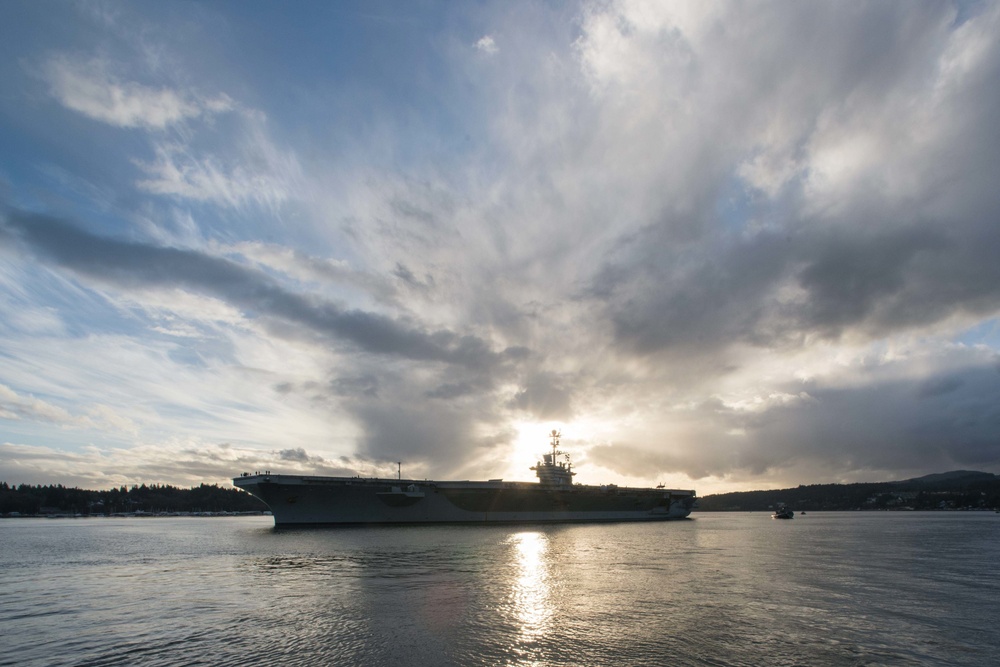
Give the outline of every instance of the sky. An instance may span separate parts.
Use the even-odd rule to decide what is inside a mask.
[[[1000,2],[829,2],[493,1],[469,2],[40,2],[8,0],[0,31],[0,481],[97,489],[142,483],[223,484],[243,471],[378,476],[442,479],[534,479],[530,469],[557,428],[581,483],[694,488],[700,493],[898,479],[957,469],[1000,470]]]

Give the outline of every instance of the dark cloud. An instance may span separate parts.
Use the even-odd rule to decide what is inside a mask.
[[[283,461],[309,462],[311,458],[303,448],[297,448],[295,449],[290,449],[280,450],[278,453],[278,458]]]
[[[334,381],[338,389],[337,408],[348,415],[360,433],[356,447],[359,455],[377,461],[407,461],[412,470],[434,470],[437,475],[457,473],[470,459],[487,432],[502,430],[504,412],[496,380],[507,372],[502,368],[491,374],[475,372],[463,367],[446,367],[434,371],[425,366],[415,367],[408,365],[396,368],[370,364],[364,381],[359,383]],[[377,384],[379,392],[364,391],[371,383]]]
[[[815,255],[797,276],[797,284],[806,292],[805,305],[798,319],[802,328],[835,336],[844,328],[858,325],[877,318],[883,329],[890,330],[895,326],[910,324],[923,324],[936,316],[930,313],[922,317],[923,321],[909,322],[886,313],[906,290],[908,282],[916,279],[912,274],[919,271],[920,255],[947,251],[945,237],[942,233],[920,228],[876,235],[861,234],[816,240],[811,250]]]
[[[762,235],[747,242],[734,241],[723,247],[704,248],[693,244],[677,245],[664,238],[656,228],[645,231],[628,243],[619,256],[612,258],[593,281],[589,294],[605,303],[617,340],[643,354],[673,348],[685,350],[701,348],[710,351],[735,342],[755,339],[764,333],[768,315],[780,315],[768,299],[789,261],[787,243],[782,236]]]
[[[447,400],[469,395],[480,389],[473,384],[468,382],[453,382],[442,384],[426,393],[427,397]]]
[[[834,471],[842,473],[865,469],[884,470],[907,468],[918,470],[945,470],[957,467],[996,467],[1000,461],[1000,381],[989,366],[978,366],[959,371],[949,370],[926,381],[923,386],[937,387],[937,391],[928,395],[913,391],[913,383],[907,380],[874,381],[863,386],[848,388],[807,388],[814,401],[778,408],[766,419],[752,420],[747,424],[761,443],[774,443],[775,448],[792,456],[810,459],[814,465],[827,465]]]
[[[797,483],[852,479],[867,471],[877,471],[885,478],[903,470],[918,473],[959,468],[996,469],[1000,462],[1000,378],[990,362],[982,362],[959,370],[945,369],[925,380],[916,392],[911,379],[879,379],[875,373],[846,387],[815,381],[785,388],[791,392],[771,405],[750,409],[728,406],[718,399],[705,401],[695,408],[668,416],[668,422],[677,427],[675,440],[658,445],[625,440],[591,448],[588,459],[615,471],[638,477],[682,473],[696,479],[712,476],[740,479],[766,478],[772,483]]]
[[[618,340],[643,354],[675,349],[708,355],[733,344],[749,344],[767,348],[796,344],[809,334],[835,339],[849,332],[874,339],[917,327],[932,325],[957,314],[988,315],[1000,309],[1000,265],[989,248],[1000,248],[1000,226],[977,220],[964,223],[906,224],[870,232],[859,225],[843,225],[828,231],[805,230],[793,234],[761,233],[748,239],[734,238],[727,242],[677,247],[662,240],[653,229],[645,232],[622,258],[610,259],[587,295],[604,303]]]
[[[289,291],[261,271],[242,266],[232,261],[191,250],[148,245],[93,235],[70,224],[50,217],[13,212],[7,216],[6,225],[32,252],[74,272],[128,289],[144,287],[175,287],[220,298],[243,310],[249,316],[268,316],[306,327],[314,333],[347,342],[366,352],[423,361],[434,361],[485,368],[500,359],[485,340],[444,330],[428,332],[413,323],[355,309],[342,309],[332,304]]]
[[[363,396],[371,398],[378,398],[379,390],[379,378],[373,374],[351,377],[340,377],[333,379],[330,383],[330,388],[333,394],[339,396]]]
[[[817,338],[833,340],[846,336],[874,339],[939,323],[955,315],[992,316],[1000,307],[1000,264],[993,255],[1000,244],[1000,191],[988,176],[1000,172],[1000,134],[993,129],[1000,112],[1000,48],[983,37],[995,26],[996,12],[969,11],[960,27],[953,6],[882,3],[844,11],[835,2],[810,6],[734,7],[720,20],[728,29],[679,31],[671,38],[641,44],[647,25],[630,25],[629,12],[611,6],[609,14],[621,13],[615,44],[637,60],[632,68],[613,68],[599,84],[624,83],[617,93],[642,99],[634,90],[660,92],[668,99],[680,92],[699,113],[696,121],[666,106],[654,108],[693,136],[654,140],[664,120],[630,115],[628,128],[641,128],[645,135],[625,134],[611,127],[576,137],[618,157],[622,168],[629,169],[617,146],[648,147],[665,155],[626,173],[649,182],[643,193],[650,212],[642,225],[623,234],[602,260],[600,270],[587,280],[583,298],[600,304],[618,343],[638,354],[714,355],[735,345],[777,348]],[[600,32],[580,40],[584,54],[600,43]],[[762,33],[781,37],[761,41]]]
[[[534,419],[541,420],[569,421],[573,415],[572,401],[574,393],[571,383],[568,378],[563,378],[551,373],[533,372],[523,379],[522,384],[514,398],[507,404],[509,408],[527,413]]]
[[[588,450],[587,461],[621,474],[642,479],[654,478],[658,475],[681,473],[695,479],[700,479],[712,474],[712,469],[689,460],[677,451],[673,451],[623,444],[604,444],[595,446]]]
[[[393,271],[393,275],[400,279],[409,286],[421,290],[427,290],[434,288],[434,280],[433,276],[427,275],[423,281],[417,278],[414,274],[408,267],[398,261],[396,267]]]
[[[922,383],[917,390],[917,395],[922,398],[930,398],[950,393],[960,388],[964,384],[964,380],[958,377],[944,376],[946,377],[936,377]]]
[[[363,435],[359,447],[360,454],[379,460],[402,460],[421,463],[431,461],[440,466],[455,470],[468,453],[462,451],[470,442],[470,435],[473,431],[474,418],[462,404],[429,406],[415,400],[403,401],[381,401],[362,401],[352,409],[352,413],[359,419],[363,428]]]

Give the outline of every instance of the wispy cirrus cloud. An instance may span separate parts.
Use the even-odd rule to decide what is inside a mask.
[[[213,97],[204,97],[176,90],[167,86],[151,86],[124,79],[115,73],[111,62],[102,58],[78,59],[65,54],[50,56],[41,68],[42,75],[50,87],[50,92],[64,106],[99,121],[122,128],[141,128],[161,130],[190,118],[229,111],[235,107],[233,101],[224,94]]]
[[[33,396],[20,394],[0,383],[0,418],[54,425],[62,428],[110,431],[134,435],[138,432],[136,424],[129,418],[106,405],[91,405],[85,414],[74,414],[64,408]]]
[[[138,188],[148,193],[239,209],[254,204],[272,211],[289,199],[303,173],[294,152],[277,148],[267,135],[265,114],[242,108],[225,93],[209,95],[171,85],[147,85],[118,74],[125,67],[105,57],[82,59],[58,53],[49,57],[39,69],[52,94],[63,106],[98,121],[120,128],[136,128],[155,131],[152,139],[153,159],[132,159],[145,175],[135,183]],[[230,114],[226,124],[201,123],[202,133],[225,135],[214,150],[211,142],[198,141],[191,130],[163,134],[166,130],[197,121],[203,121],[223,113]]]
[[[135,164],[147,175],[135,184],[142,190],[153,194],[216,204],[237,209],[253,204],[274,211],[291,197],[301,176],[299,164],[293,153],[278,151],[260,132],[252,132],[235,150],[226,155],[218,155],[196,150],[179,142],[165,141],[155,145],[155,159],[151,161],[135,160]]]
[[[63,425],[72,424],[76,419],[66,410],[34,397],[20,395],[7,386],[0,384],[0,417],[8,419],[28,419]]]

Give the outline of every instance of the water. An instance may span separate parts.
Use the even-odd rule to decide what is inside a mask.
[[[817,513],[774,522],[765,514],[695,514],[692,521],[649,524],[274,530],[270,518],[18,519],[0,521],[0,665],[995,665],[1000,645],[1000,591],[995,565],[1000,557],[1000,516],[992,513]]]

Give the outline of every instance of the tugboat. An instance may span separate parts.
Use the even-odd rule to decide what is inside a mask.
[[[779,504],[771,516],[772,519],[794,519],[794,511],[789,508],[783,504]]]

